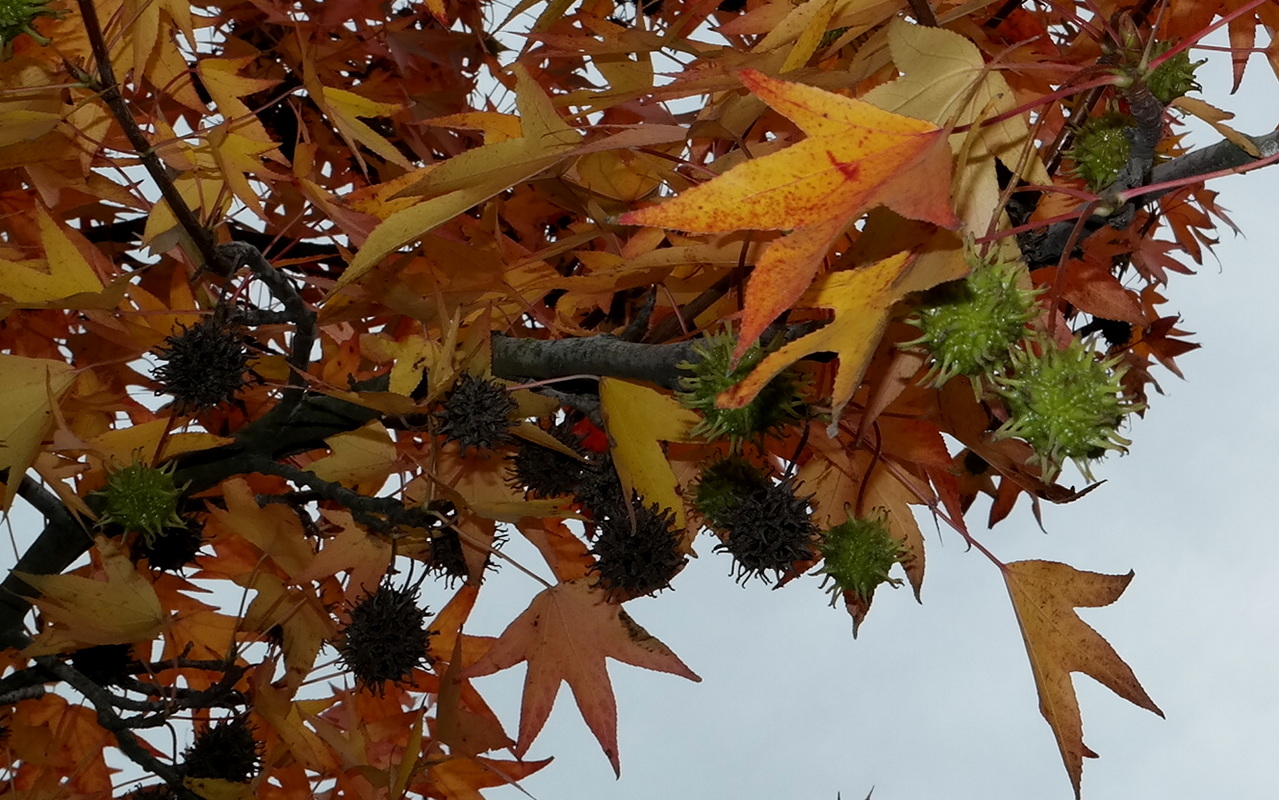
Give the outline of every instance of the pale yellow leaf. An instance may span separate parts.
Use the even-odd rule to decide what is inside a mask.
[[[4,414],[0,416],[0,469],[8,469],[9,473],[4,495],[3,510],[8,511],[18,486],[45,438],[54,425],[53,407],[69,389],[75,377],[71,366],[59,361],[0,354],[0,384],[5,387]]]
[[[62,647],[71,642],[86,646],[129,643],[151,639],[164,628],[167,617],[152,585],[137,570],[136,565],[107,537],[97,536],[94,542],[102,561],[102,580],[74,575],[34,575],[14,570],[14,574],[42,594],[34,602],[44,617],[58,627],[54,637],[40,637],[23,652],[28,656],[46,655],[62,651]]]
[[[309,465],[307,469],[322,479],[339,483],[350,488],[362,488],[371,492],[378,491],[395,468],[396,460],[395,445],[384,425],[375,420],[354,431],[340,433],[325,440],[332,452]]]
[[[690,431],[701,420],[695,412],[682,406],[672,397],[640,383],[606,377],[601,379],[599,389],[602,413],[610,441],[610,449],[623,487],[624,497],[629,501],[632,490],[638,493],[644,504],[654,503],[675,513],[675,527],[682,530],[686,525],[684,505],[678,491],[678,481],[662,447],[662,441],[690,441]]]

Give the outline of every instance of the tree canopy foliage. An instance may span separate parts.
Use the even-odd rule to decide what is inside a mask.
[[[720,559],[746,592],[818,580],[858,630],[886,585],[921,593],[926,564],[917,511],[997,566],[1007,585],[1045,715],[1077,796],[1087,749],[1071,673],[1087,674],[1136,706],[1162,713],[1116,650],[1075,612],[1116,602],[1131,579],[1047,561],[1004,562],[975,530],[979,497],[993,526],[1017,506],[1076,501],[1094,489],[1135,414],[1157,413],[1158,380],[1194,347],[1165,296],[1169,272],[1190,273],[1228,222],[1207,179],[1262,167],[1279,158],[1279,137],[1232,130],[1229,115],[1197,97],[1196,57],[1231,58],[1237,86],[1262,31],[1279,30],[1279,6],[1260,0],[1028,2],[1021,0],[523,0],[514,6],[466,1],[0,0],[0,376],[6,385],[0,444],[4,510],[28,504],[43,516],[0,593],[0,762],[13,797],[395,797],[472,798],[552,765],[528,755],[563,683],[615,771],[621,764],[608,659],[697,681],[695,670],[628,614],[626,602],[673,586],[691,555]],[[505,631],[467,625],[487,577],[498,567],[527,575],[527,593],[493,599],[510,610]],[[526,666],[518,729],[508,732],[483,697],[484,675]],[[1191,150],[1181,136],[1190,115],[1217,129],[1221,142]],[[528,539],[545,563],[521,563],[502,553],[509,536]],[[112,750],[138,765],[123,787],[107,764]],[[194,720],[189,746],[175,749],[166,725]],[[420,596],[427,580],[451,598],[429,610]],[[1203,47],[1202,37],[1225,27],[1229,53]]]

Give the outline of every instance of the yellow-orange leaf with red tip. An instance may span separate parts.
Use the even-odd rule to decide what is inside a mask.
[[[1122,660],[1110,644],[1075,614],[1075,607],[1105,607],[1119,598],[1130,582],[1134,574],[1112,575],[1081,571],[1062,563],[1034,560],[1009,563],[1002,569],[1029,657],[1040,700],[1041,712],[1052,728],[1077,798],[1079,797],[1083,758],[1097,756],[1083,743],[1081,714],[1069,674],[1080,671],[1140,707],[1164,716],[1139,683],[1131,668]]]
[[[621,216],[623,224],[658,226],[699,233],[712,233],[748,229],[793,231],[771,245],[755,266],[747,287],[738,355],[809,287],[831,245],[851,221],[873,207],[887,206],[902,216],[950,228],[959,226],[950,199],[952,157],[944,130],[932,124],[882,110],[867,103],[813,87],[771,78],[753,70],[743,70],[739,77],[752,92],[801,128],[809,138],[777,153],[743,163],[720,176],[665,203]]]

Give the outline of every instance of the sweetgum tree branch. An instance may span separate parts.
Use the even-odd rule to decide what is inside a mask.
[[[97,76],[80,75],[98,91],[170,208],[179,224],[191,240],[204,264],[202,268],[216,268],[219,263],[213,235],[198,219],[181,195],[163,163],[139,126],[121,92],[111,64],[109,48],[106,43],[93,0],[76,0],[97,66]]]
[[[1259,159],[1228,140],[1196,150],[1152,168],[1147,185],[1157,185],[1170,182],[1191,180],[1195,177],[1243,167]],[[1068,220],[1019,235],[1018,241],[1027,264],[1031,269],[1057,264],[1076,225],[1076,220]],[[1110,218],[1098,216],[1085,220],[1079,238],[1085,238],[1105,226],[1120,222],[1130,221],[1137,205],[1152,202],[1173,190],[1158,189],[1137,195],[1132,201]],[[1262,136],[1249,137],[1264,159],[1279,152],[1279,130]]]

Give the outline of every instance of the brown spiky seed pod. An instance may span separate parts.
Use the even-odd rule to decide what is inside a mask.
[[[439,432],[450,440],[459,442],[464,455],[468,449],[491,450],[510,439],[510,430],[514,424],[509,418],[518,406],[500,382],[490,378],[478,377],[469,373],[463,373],[442,401],[442,406],[437,415],[440,425]]]
[[[397,683],[409,679],[414,668],[431,663],[428,648],[429,635],[425,623],[428,612],[417,605],[417,590],[401,589],[382,584],[376,591],[363,597],[351,611],[349,623],[343,628],[337,648],[342,660],[354,675],[360,685],[382,695],[386,681]]]
[[[513,484],[523,489],[526,497],[539,498],[561,497],[575,493],[580,485],[587,467],[586,463],[560,452],[528,442],[521,442],[515,454],[511,459]],[[579,454],[585,454],[573,432],[570,420],[566,419],[553,426],[547,431],[551,436]]]
[[[632,503],[635,512],[634,525],[627,515],[620,515],[602,520],[592,551],[597,560],[592,569],[599,575],[597,584],[614,596],[625,599],[657,592],[667,587],[686,562],[686,557],[681,551],[682,532],[674,526],[674,513],[655,504],[644,505],[637,495]]]
[[[239,717],[232,720],[212,724],[199,733],[192,744],[184,753],[177,770],[183,777],[220,779],[241,783],[251,780],[260,769],[262,745],[254,736],[245,718]]]
[[[227,324],[216,315],[204,318],[192,327],[183,326],[183,332],[169,336],[158,350],[158,357],[163,363],[153,371],[153,378],[163,387],[161,392],[172,395],[179,413],[186,413],[212,408],[232,400],[246,384],[249,356],[244,344],[242,329]]]
[[[791,571],[795,563],[814,558],[817,529],[811,519],[808,508],[809,497],[797,497],[795,486],[788,480],[750,493],[722,509],[717,516],[718,526],[728,534],[714,550],[728,552],[734,557],[736,577],[743,584],[753,576],[770,583],[769,571],[779,578]]]

